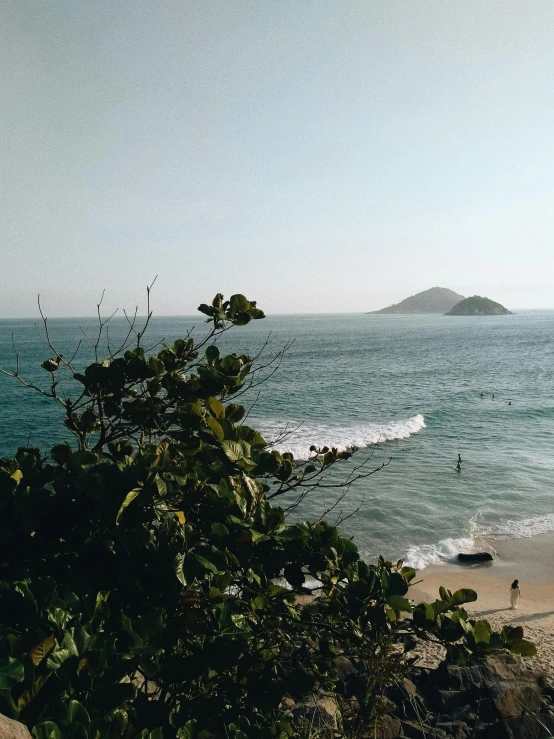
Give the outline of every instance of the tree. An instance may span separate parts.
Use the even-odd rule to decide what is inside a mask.
[[[340,653],[357,660],[365,682],[359,711],[353,721],[371,721],[378,714],[381,690],[411,664],[397,648],[410,652],[417,637],[447,644],[450,658],[462,663],[473,656],[506,647],[523,654],[535,653],[518,628],[495,635],[486,621],[471,621],[461,606],[477,597],[473,591],[442,592],[439,601],[414,607],[406,596],[415,571],[381,559],[374,566],[360,560],[356,545],[323,520],[287,525],[283,510],[270,501],[286,492],[312,489],[330,467],[352,454],[313,447],[310,459],[301,461],[270,448],[259,432],[245,424],[245,408],[235,401],[254,373],[252,358],[242,354],[221,355],[214,341],[221,331],[265,317],[256,304],[237,294],[226,302],[220,294],[199,309],[212,325],[206,339],[197,343],[189,335],[149,355],[141,346],[151,311],[140,331],[133,317],[125,343],[102,358],[98,350],[106,323],[98,305],[99,335],[92,343],[96,360],[81,373],[52,346],[44,317],[45,340],[54,355],[41,365],[51,377],[47,391],[31,385],[20,374],[18,357],[15,372],[2,371],[64,405],[65,422],[77,445],[57,444],[45,455],[35,448],[19,448],[14,458],[0,460],[0,710],[30,726],[35,739],[106,737],[259,738],[292,736],[295,730],[284,702],[338,687],[334,658]],[[69,400],[58,393],[59,373],[66,371],[79,391]],[[317,597],[302,602],[307,576],[318,580]]]

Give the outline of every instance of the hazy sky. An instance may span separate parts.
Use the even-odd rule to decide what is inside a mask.
[[[158,273],[154,305],[156,314],[189,314],[216,292],[244,292],[268,312],[334,312],[374,310],[435,285],[492,298],[512,308],[554,307],[554,2],[535,0],[252,0],[3,0],[0,6],[0,159],[0,316],[35,316],[38,291],[49,315],[88,315],[105,287],[107,308],[143,303],[144,286]]]

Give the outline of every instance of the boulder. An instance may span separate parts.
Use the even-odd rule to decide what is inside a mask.
[[[490,553],[486,552],[481,552],[477,553],[458,553],[458,560],[461,562],[477,562],[492,561],[493,557]]]
[[[437,728],[445,732],[445,734],[453,739],[470,739],[474,734],[474,730],[469,728],[466,722],[453,720],[451,721],[443,721],[437,723]]]
[[[31,735],[28,730],[24,725],[1,714],[0,715],[0,739],[31,739]]]
[[[397,717],[389,714],[384,714],[378,721],[375,728],[375,735],[376,739],[396,739],[399,737],[401,729],[401,722]]]
[[[403,734],[408,739],[429,739],[430,736],[434,739],[447,739],[448,735],[444,730],[423,722],[421,721],[402,721],[401,724]]]
[[[338,728],[338,722],[340,718],[340,712],[335,698],[330,695],[314,695],[297,702],[291,710],[295,725],[299,730],[307,732],[318,731],[318,736],[326,736],[325,729],[331,737],[334,731]]]
[[[482,732],[477,735],[481,739],[545,739],[545,737],[552,736],[552,729],[554,729],[554,723],[551,716],[540,716],[540,720],[535,716],[531,714],[527,714],[516,718],[510,718],[500,722],[490,725]]]
[[[503,719],[521,716],[524,711],[537,711],[544,702],[543,690],[546,686],[545,674],[540,671],[527,668],[522,659],[507,652],[499,652],[475,664],[463,667],[443,664],[435,671],[435,675],[430,678],[431,682],[428,692],[436,709],[444,713],[455,714],[465,706],[470,707],[474,701],[479,700],[479,715],[487,720],[491,720],[495,717]],[[467,721],[467,717],[463,715],[456,716]]]

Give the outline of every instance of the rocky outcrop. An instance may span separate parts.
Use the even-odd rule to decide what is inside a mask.
[[[552,701],[553,692],[543,673],[526,667],[522,659],[507,653],[497,653],[474,665],[462,667],[443,663],[435,670],[416,670],[412,681],[404,681],[404,685],[388,692],[396,707],[389,716],[384,718],[380,736],[384,739],[436,737],[437,738],[474,739],[537,739],[548,735],[546,730],[554,731],[554,709]],[[398,719],[397,733],[391,735],[392,718]]]
[[[28,730],[24,725],[5,716],[0,713],[0,739],[31,739],[31,735]]]
[[[338,723],[340,719],[340,713],[336,699],[330,695],[322,695],[320,696],[313,696],[295,703],[291,710],[295,725],[301,736],[309,736],[314,732],[320,737],[333,737],[335,732],[338,728]]]
[[[525,660],[506,652],[500,652],[465,667],[443,663],[436,669],[414,668],[409,679],[405,677],[378,699],[383,714],[375,726],[363,727],[373,737],[380,739],[517,739],[540,739],[554,734],[554,689],[542,671],[527,666]],[[359,711],[369,686],[361,661],[351,660],[343,655],[332,660],[332,667],[338,678],[335,694],[322,693],[297,702],[291,701],[286,710],[293,716],[299,736],[309,736],[311,731],[321,739],[343,736],[343,723]]]

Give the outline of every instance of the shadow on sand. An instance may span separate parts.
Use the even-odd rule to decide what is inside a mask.
[[[509,623],[523,623],[531,621],[535,621],[552,616],[554,616],[554,611],[545,612],[525,615],[526,614],[516,616],[514,612],[514,618],[509,619]],[[499,608],[475,612],[470,615],[476,618],[482,618],[488,615],[499,613],[512,612],[510,606],[505,608]]]
[[[545,612],[528,615],[522,615],[515,618],[511,619],[511,623],[518,623],[523,622],[534,621],[549,617],[550,616],[554,616],[554,611]]]

